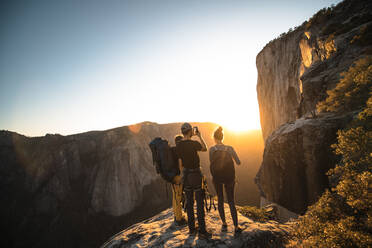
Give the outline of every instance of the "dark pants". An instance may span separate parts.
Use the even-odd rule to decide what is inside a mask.
[[[197,189],[199,190],[185,190],[186,198],[186,208],[188,220],[188,224],[189,230],[191,230],[195,229],[194,205],[194,191],[195,193],[195,197],[197,205],[197,215],[199,226],[199,228],[200,232],[204,232],[206,230],[205,227],[205,216],[204,207],[203,194],[201,189]]]
[[[188,169],[184,168],[184,189],[186,197],[186,209],[188,220],[188,226],[190,231],[195,230],[194,203],[194,192],[195,196],[197,205],[197,215],[199,226],[199,232],[206,232],[205,222],[204,201],[204,197],[202,186],[202,176],[200,168],[192,169]]]
[[[230,208],[231,215],[233,220],[234,226],[238,226],[237,211],[235,206],[234,197],[234,190],[235,182],[233,181],[234,182],[228,184],[218,183],[214,182],[214,186],[217,194],[218,200],[218,209],[220,216],[221,220],[226,223],[225,216],[224,207],[224,203],[223,186],[224,186],[227,196],[228,203]]]

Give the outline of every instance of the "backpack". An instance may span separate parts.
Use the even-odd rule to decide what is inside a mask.
[[[149,144],[152,154],[153,162],[156,168],[157,173],[160,174],[163,179],[167,181],[172,183],[175,176],[180,174],[178,165],[178,161],[176,155],[172,149],[169,145],[168,141],[159,137],[153,139]]]
[[[210,171],[213,177],[213,181],[217,183],[230,183],[235,180],[235,172],[234,163],[232,157],[228,151],[227,152],[226,147],[224,147],[224,150],[217,150],[212,153],[211,158]]]

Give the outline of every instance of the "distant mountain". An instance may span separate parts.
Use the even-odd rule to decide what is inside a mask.
[[[148,144],[153,138],[159,136],[167,139],[174,145],[174,136],[179,133],[181,124],[177,123],[160,125],[152,122],[144,122],[139,124],[102,131],[96,131],[66,136],[48,134],[43,137],[28,137],[12,132],[0,131],[0,207],[1,229],[4,247],[97,247],[114,234],[132,224],[154,215],[171,205],[170,187],[156,174]],[[226,130],[226,143],[234,145],[244,165],[237,168],[237,203],[258,205],[259,195],[257,188],[253,181],[261,160],[263,145],[262,137],[260,131],[253,131],[240,134]],[[211,134],[218,125],[211,123],[194,123],[199,127],[209,146],[213,144]],[[205,152],[201,157],[203,169],[206,176],[210,179],[208,156]]]

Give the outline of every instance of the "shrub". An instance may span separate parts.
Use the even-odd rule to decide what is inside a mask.
[[[332,146],[335,153],[341,157],[340,162],[332,169],[327,174],[334,183],[332,188],[326,191],[314,205],[310,206],[305,215],[301,217],[293,229],[293,233],[297,246],[306,247],[372,247],[372,196],[371,198],[372,183],[372,96],[367,101],[364,109],[358,114],[358,118],[350,123],[349,129],[338,130],[337,143]],[[360,99],[360,95],[352,95],[352,97]],[[359,94],[364,94],[358,90]]]
[[[312,25],[319,24],[326,22],[328,19],[332,17],[333,13],[333,11],[334,7],[327,7],[329,8],[324,8],[320,10],[310,18],[306,24],[305,28],[308,29],[310,29]]]
[[[241,207],[238,207],[238,211],[243,215],[255,221],[262,222],[266,222],[270,220],[273,220],[274,218],[271,214],[264,209],[255,207],[253,206],[245,206]]]
[[[334,89],[327,91],[328,96],[325,100],[318,103],[317,108],[318,112],[338,112],[355,110],[364,106],[371,93],[372,89],[372,56],[367,56],[356,61],[354,65],[350,67],[348,71],[341,73],[341,77],[340,81]]]

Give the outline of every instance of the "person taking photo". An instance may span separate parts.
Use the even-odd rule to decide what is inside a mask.
[[[205,223],[205,218],[202,183],[202,174],[200,168],[200,159],[198,153],[199,151],[204,152],[208,150],[205,142],[202,137],[202,136],[197,127],[193,127],[188,123],[184,123],[181,128],[181,131],[184,136],[182,140],[177,143],[176,148],[179,161],[180,167],[183,172],[183,178],[184,190],[186,197],[186,209],[188,220],[188,226],[190,235],[196,234],[194,211],[194,193],[197,206],[197,215],[199,227],[199,238],[206,239],[210,238],[213,235],[207,231]],[[194,135],[198,137],[200,142],[191,139]]]

